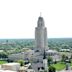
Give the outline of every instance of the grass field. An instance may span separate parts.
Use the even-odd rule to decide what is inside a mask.
[[[5,61],[0,61],[0,64],[4,64],[8,62]]]
[[[65,64],[61,62],[60,62],[56,64],[51,65],[57,69],[55,70],[58,70],[59,71],[64,69],[65,68]]]

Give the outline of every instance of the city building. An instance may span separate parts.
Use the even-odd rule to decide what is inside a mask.
[[[8,70],[17,71],[18,72],[20,68],[20,64],[18,63],[5,63],[7,64],[2,64],[1,67],[2,70]]]
[[[35,47],[34,51],[35,51],[31,59],[32,63],[31,62],[32,66],[31,64],[32,68],[36,71],[34,72],[44,72],[44,71],[48,72],[48,68],[46,56],[46,50],[48,50],[47,37],[47,28],[45,26],[43,17],[40,16],[38,19],[37,26],[35,29]]]
[[[12,61],[17,61],[22,59],[23,60],[30,59],[32,55],[33,53],[34,55],[34,50],[28,49],[30,48],[26,48],[24,49],[23,47],[23,52],[12,54],[8,56],[8,59]]]
[[[43,17],[40,16],[38,19],[37,23],[37,27],[35,29],[35,44],[36,50],[41,50],[43,53],[44,49],[47,49],[48,48],[47,35],[47,28],[45,26]]]

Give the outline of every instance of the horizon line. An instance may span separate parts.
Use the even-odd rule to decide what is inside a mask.
[[[72,38],[72,37],[50,37],[46,39],[60,39],[63,38],[61,39],[66,38],[64,39],[68,38]],[[0,38],[1,39],[36,39],[34,38]]]

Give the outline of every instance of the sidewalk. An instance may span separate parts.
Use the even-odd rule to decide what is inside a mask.
[[[71,67],[69,70],[65,70],[65,69],[61,71],[55,71],[58,72],[72,72],[72,71]]]
[[[61,71],[56,71],[59,72],[72,72],[72,70],[63,70]]]

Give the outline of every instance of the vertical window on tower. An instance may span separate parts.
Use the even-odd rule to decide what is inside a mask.
[[[41,25],[42,27],[42,22]]]

